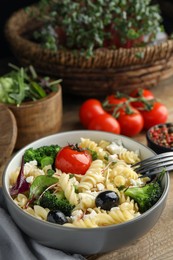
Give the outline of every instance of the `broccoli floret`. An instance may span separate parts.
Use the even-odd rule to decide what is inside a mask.
[[[52,145],[48,146],[43,146],[35,149],[31,148],[27,149],[24,154],[24,163],[29,162],[35,160],[37,161],[39,167],[43,168],[45,166],[51,164],[51,166],[54,162],[56,154],[58,153],[61,147],[58,145]]]
[[[162,172],[161,174],[152,181],[141,187],[129,187],[129,188],[125,190],[125,195],[129,196],[132,199],[138,204],[139,210],[142,213],[146,211],[152,207],[158,200],[161,196],[163,191],[161,184],[161,178],[162,178],[164,173]]]
[[[70,216],[71,214],[71,212],[74,207],[74,206],[70,204],[68,200],[65,198],[63,193],[59,193],[55,194],[48,190],[44,193],[39,202],[40,206],[47,208],[51,210],[60,210],[66,216]]]

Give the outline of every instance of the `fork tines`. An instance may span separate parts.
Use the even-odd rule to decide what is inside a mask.
[[[144,176],[150,176],[156,174],[160,172],[164,169],[167,171],[169,171],[173,170],[173,152],[166,152],[168,153],[164,153],[157,155],[151,157],[141,161],[137,163],[132,166],[134,170],[138,173],[142,174],[144,178]]]

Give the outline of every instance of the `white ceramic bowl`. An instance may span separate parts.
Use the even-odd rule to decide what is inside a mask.
[[[96,141],[103,139],[110,141],[117,139],[121,139],[124,146],[131,150],[139,149],[142,158],[147,158],[153,155],[153,151],[141,144],[129,138],[104,132],[94,131],[71,131],[57,134],[40,139],[23,148],[11,160],[4,171],[3,178],[3,189],[7,206],[12,217],[18,226],[28,235],[42,244],[72,253],[80,253],[86,255],[101,253],[118,249],[131,243],[147,233],[157,222],[165,206],[167,196],[169,188],[169,174],[165,175],[162,182],[163,189],[163,193],[161,197],[155,205],[147,211],[134,219],[130,221],[120,224],[96,228],[76,228],[66,227],[59,225],[39,220],[22,211],[18,206],[16,206],[9,194],[9,177],[11,172],[20,165],[22,156],[25,149],[31,147],[36,148],[45,145],[58,144],[63,146],[69,143],[74,143],[79,142],[80,137],[89,138]]]

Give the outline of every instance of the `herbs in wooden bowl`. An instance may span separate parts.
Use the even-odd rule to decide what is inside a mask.
[[[59,86],[58,86],[61,81],[62,80],[50,81],[52,80],[48,77],[42,77],[38,76],[33,66],[31,66],[24,68],[22,67],[20,68],[12,64],[8,64],[12,69],[10,72],[5,75],[0,77],[0,102],[7,104],[17,105],[17,106],[21,105],[22,102],[35,101],[44,98],[50,94],[50,93],[55,92],[58,90]]]
[[[0,78],[0,102],[5,103],[8,107],[13,113],[16,119],[17,124],[18,134],[16,143],[15,148],[17,149],[21,148],[27,144],[41,137],[56,133],[58,132],[61,126],[62,120],[62,102],[61,85],[59,84],[62,80],[51,81],[49,77],[42,77],[37,75],[33,67],[31,66],[24,68],[19,68],[12,64],[12,69],[9,73],[1,77]]]

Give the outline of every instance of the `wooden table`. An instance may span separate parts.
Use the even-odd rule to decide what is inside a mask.
[[[173,260],[173,198],[172,200],[173,194],[172,186],[173,184],[173,173],[170,174],[171,184],[166,207],[162,215],[159,220],[151,231],[140,239],[136,241],[129,246],[103,255],[95,255],[87,257],[87,259],[92,260],[96,259],[99,260],[106,260],[110,259],[123,260]],[[79,121],[78,114],[79,108],[85,98],[64,95],[63,100],[63,106],[64,110],[63,115],[63,122],[62,126],[61,131],[66,131],[78,129],[83,129]],[[173,78],[168,79],[170,80],[166,80],[157,86],[152,89],[152,90],[156,97],[160,99],[167,107],[169,111],[169,116],[168,121],[173,122]],[[146,144],[145,134],[144,132],[133,138],[138,141],[144,144]]]

